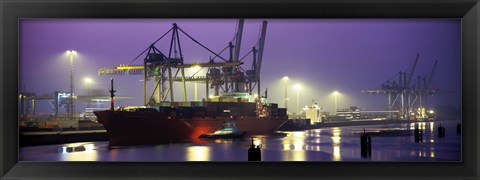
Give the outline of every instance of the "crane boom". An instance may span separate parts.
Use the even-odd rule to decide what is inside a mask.
[[[98,75],[143,75],[144,73],[144,66],[142,65],[120,65],[118,66],[108,67],[99,69],[98,71]],[[238,66],[243,64],[243,62],[228,62],[220,63],[214,62],[211,62],[207,63],[198,63],[190,64],[168,65],[155,65],[155,67],[162,68],[172,67],[173,68],[191,68],[199,66],[202,67],[223,67],[234,66]]]
[[[258,56],[256,70],[256,77],[258,81],[260,77],[260,75],[261,67],[263,54],[264,46],[266,35],[267,25],[267,21],[263,21],[261,31],[261,35],[259,43]]]
[[[438,59],[437,61],[435,61],[433,68],[431,72],[428,80],[427,87],[429,87],[431,85],[434,73],[436,69],[438,63]]]
[[[242,36],[243,31],[244,19],[239,19],[238,22],[238,28],[236,33],[235,42],[235,47],[234,52],[233,61],[239,61],[239,57],[241,44]]]
[[[418,62],[419,57],[419,53],[417,53],[416,58],[413,65],[411,70],[407,81],[405,85],[405,87],[408,87],[412,79],[414,71],[415,71],[416,66]]]

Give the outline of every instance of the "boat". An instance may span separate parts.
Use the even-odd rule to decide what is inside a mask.
[[[245,131],[240,131],[236,126],[236,121],[234,120],[228,120],[226,121],[225,122],[223,128],[215,131],[214,133],[202,134],[198,137],[201,138],[220,139],[235,139],[244,137],[245,133]]]
[[[233,117],[236,123],[235,125],[238,131],[243,131],[245,135],[257,135],[273,133],[287,121],[286,109],[282,108],[278,108],[278,104],[257,102],[221,102],[202,101],[198,102],[184,102],[168,103],[146,106],[134,106],[94,112],[98,120],[105,128],[109,137],[109,146],[119,146],[172,143],[195,141],[202,134],[212,133],[222,128],[226,117]]]

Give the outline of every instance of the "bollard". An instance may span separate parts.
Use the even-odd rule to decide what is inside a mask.
[[[461,123],[457,123],[457,125],[456,130],[457,134],[461,134]]]
[[[364,128],[364,132],[361,136],[361,156],[364,157],[371,157],[371,136],[367,135]]]
[[[259,146],[257,146],[255,147],[253,138],[251,138],[251,144],[249,149],[248,150],[248,161],[261,161],[261,150]]]
[[[445,129],[446,128],[442,127],[441,122],[438,128],[438,133],[437,133],[439,138],[445,137]]]
[[[423,140],[423,130],[420,130],[418,126],[418,124],[416,124],[415,127],[414,134],[415,138],[415,142],[422,142]]]

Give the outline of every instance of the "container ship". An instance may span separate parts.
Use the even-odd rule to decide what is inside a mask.
[[[268,103],[258,99],[257,102],[186,102],[166,103],[150,106],[125,107],[112,110],[96,111],[94,112],[97,117],[99,122],[106,128],[111,146],[138,145],[171,143],[192,141],[196,141],[201,134],[212,133],[221,128],[225,121],[235,121],[236,127],[241,131],[245,131],[247,135],[255,135],[272,133],[285,123],[288,120],[285,108],[278,108],[278,104]]]
[[[266,101],[267,93],[263,96],[251,97],[256,86],[259,95],[260,93],[260,73],[266,33],[267,21],[262,21],[259,40],[248,54],[252,54],[252,68],[246,70],[240,67],[243,63],[240,54],[240,49],[244,20],[239,18],[235,35],[235,43],[230,42],[224,50],[229,49],[229,58],[221,57],[220,53],[215,53],[188,34],[175,23],[169,31],[153,43],[136,58],[132,62],[142,55],[145,57],[142,65],[122,65],[114,67],[103,68],[99,70],[99,75],[144,75],[144,106],[118,108],[114,110],[113,101],[114,94],[112,78],[111,100],[112,104],[110,110],[98,111],[94,112],[98,120],[106,129],[110,139],[110,146],[123,145],[154,144],[179,142],[197,139],[202,134],[214,132],[222,127],[225,121],[234,121],[239,131],[245,131],[246,135],[264,134],[273,132],[288,120],[285,108],[278,108],[278,105]],[[206,63],[185,63],[183,57],[179,34],[183,34],[215,56]],[[186,101],[186,82],[205,83],[207,100],[191,102]],[[171,32],[169,53],[162,53],[156,46],[157,42]],[[180,92],[173,89],[173,81],[178,81],[182,83],[184,100],[180,102],[175,102],[173,93]],[[147,100],[147,82],[150,78],[156,80],[156,84],[154,92],[156,98],[151,102]],[[208,71],[205,76],[185,76],[185,68],[195,68],[204,69]],[[209,91],[212,87],[215,91],[213,97],[210,97]],[[174,69],[182,77],[173,76]],[[165,99],[170,95],[170,101]],[[222,60],[216,62],[215,58]]]

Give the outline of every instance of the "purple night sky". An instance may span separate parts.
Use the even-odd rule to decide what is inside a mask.
[[[281,77],[289,76],[288,82],[289,110],[296,111],[296,92],[293,88],[293,84],[300,84],[304,87],[300,92],[300,106],[303,107],[313,100],[330,113],[334,107],[333,91],[339,91],[338,108],[344,108],[354,105],[366,110],[385,110],[386,102],[384,95],[361,94],[361,90],[376,89],[384,82],[394,76],[400,71],[408,71],[414,62],[416,53],[421,53],[413,80],[420,76],[429,76],[435,60],[439,61],[432,83],[432,87],[436,87],[443,91],[456,91],[456,93],[439,93],[428,99],[430,107],[450,104],[460,107],[461,95],[461,19],[317,19],[302,20],[288,19],[269,19],[261,74],[262,92],[268,87],[269,101],[278,103],[280,107],[284,107],[284,84]],[[64,52],[72,48],[79,53],[74,58],[74,78],[75,94],[86,95],[88,88],[102,90],[106,96],[111,76],[97,76],[97,69],[122,64],[128,64],[154,41],[170,29],[174,23],[213,51],[220,52],[233,39],[236,29],[237,19],[189,19],[55,19],[21,19],[20,24],[20,77],[19,88],[39,95],[56,91],[69,91],[69,58]],[[143,104],[143,76],[114,76],[118,96],[129,96],[133,99],[116,101],[118,106]],[[262,19],[245,19],[240,57],[244,56],[257,43]],[[207,62],[211,54],[181,34],[180,36],[185,63]],[[47,113],[52,111],[48,102],[37,102],[37,113]],[[155,45],[165,53],[169,44],[168,36]],[[187,92],[188,100],[193,100],[194,83],[187,83]],[[177,82],[175,100],[182,101],[180,83]],[[252,59],[249,55],[244,61],[243,69],[250,69]],[[199,84],[199,99],[205,98],[205,85]],[[94,83],[88,87],[84,82],[85,77],[93,78]],[[76,102],[76,111],[83,111],[84,103]],[[131,64],[142,65],[143,56]],[[228,58],[228,50],[221,55]],[[192,73],[186,70],[187,75]]]

